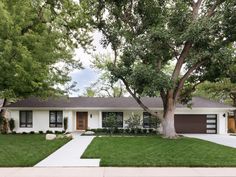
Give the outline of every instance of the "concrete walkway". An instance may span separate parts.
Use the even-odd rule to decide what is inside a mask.
[[[236,148],[236,136],[225,135],[215,134],[182,134],[187,137],[196,138],[208,141],[219,144],[231,147]],[[236,174],[235,175],[236,177]]]
[[[0,177],[236,177],[236,168],[119,168],[105,167],[107,168],[101,167],[80,167],[76,168],[0,168]]]
[[[80,158],[86,149],[89,144],[90,144],[94,137],[95,136],[85,136],[73,135],[74,139],[69,142],[53,153],[43,160],[34,166],[37,167],[89,167],[93,166],[94,167],[98,167],[100,162],[100,159],[82,159]]]

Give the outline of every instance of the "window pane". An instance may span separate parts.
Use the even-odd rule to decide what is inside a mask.
[[[55,127],[55,124],[54,123],[50,123],[50,127]]]
[[[55,112],[50,112],[50,123],[55,123],[56,121],[56,117]]]
[[[62,127],[63,117],[63,111],[50,111],[50,121],[49,126],[52,127]]]
[[[106,119],[111,116],[115,116],[116,120],[116,123],[117,127],[122,128],[123,126],[123,112],[102,112],[102,127],[106,127]]]
[[[26,123],[26,117],[25,116],[21,116],[20,119],[21,124],[22,123]]]
[[[33,120],[32,115],[32,111],[20,111],[20,127],[32,127],[32,120],[33,122],[32,118]]]
[[[118,112],[116,118],[117,116],[117,126],[121,128],[123,127],[123,113],[122,112]]]
[[[151,115],[149,113],[145,112],[143,114],[143,127],[146,128],[150,128],[150,119]]]
[[[61,112],[57,112],[57,123],[62,123],[62,118],[63,120],[62,116],[62,112],[60,111]]]

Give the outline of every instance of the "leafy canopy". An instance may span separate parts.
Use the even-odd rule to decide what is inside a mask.
[[[13,0],[2,0],[0,3],[0,64],[0,97],[24,97],[32,95],[45,97],[52,95],[63,94],[65,91],[62,86],[70,80],[68,74],[71,69],[76,68],[81,68],[81,64],[77,59],[73,59],[73,49],[79,45],[86,48],[91,41],[90,37],[88,33],[92,28],[89,24],[90,18],[88,11],[87,4],[82,2],[79,5],[72,0]]]
[[[137,97],[141,95],[154,96],[161,94],[164,104],[170,97],[175,100],[185,101],[178,97],[182,96],[189,96],[196,85],[206,80],[214,82],[220,78],[229,76],[229,67],[236,62],[234,53],[235,51],[233,44],[236,38],[236,19],[236,2],[233,0],[206,0],[190,1],[178,0],[174,1],[170,0],[122,0],[118,1],[114,0],[91,0],[90,2],[93,9],[97,9],[96,18],[96,27],[104,34],[103,43],[104,47],[111,45],[114,52],[114,62],[107,65],[110,72],[114,77],[115,80],[121,79],[132,96]],[[171,72],[164,72],[170,63],[176,64]]]

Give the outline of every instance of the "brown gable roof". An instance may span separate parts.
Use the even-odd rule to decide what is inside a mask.
[[[45,107],[54,108],[56,107],[61,108],[115,108],[139,108],[139,106],[136,102],[132,97],[124,97],[112,98],[90,97],[72,97],[68,98],[50,98],[46,100],[42,100],[35,98],[30,98],[18,101],[19,102],[12,103],[5,107],[27,107],[38,108],[36,107],[47,108]],[[209,100],[204,98],[198,97],[194,97],[192,103],[192,107],[195,108],[232,108],[234,107],[228,105]],[[147,106],[151,108],[162,108],[162,100],[158,97],[151,98],[147,97],[145,97],[141,99],[144,103]],[[178,104],[177,107],[179,108],[183,107],[187,107],[186,105]]]

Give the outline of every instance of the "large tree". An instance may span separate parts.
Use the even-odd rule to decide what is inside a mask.
[[[110,72],[115,80],[122,80],[128,91],[142,108],[153,115],[158,116],[157,114],[152,111],[142,102],[141,95],[146,95],[152,97],[161,96],[163,103],[163,116],[159,116],[162,122],[164,136],[168,138],[174,138],[177,136],[174,125],[174,115],[177,102],[185,102],[189,101],[189,96],[196,86],[206,80],[213,81],[217,81],[220,77],[228,75],[230,65],[235,63],[234,49],[232,45],[236,38],[236,0],[128,0],[90,0],[90,6],[97,18],[96,23],[96,28],[102,32],[104,37],[102,43],[106,48],[109,44],[114,52],[114,58],[113,62],[107,65]],[[171,64],[175,64],[173,69],[170,74],[165,72],[166,67]]]
[[[194,95],[201,96],[211,99],[229,104],[230,104],[236,107],[236,63],[235,65],[231,65],[228,69],[227,67],[228,72],[227,77],[222,77],[218,78],[216,82],[212,82],[206,81],[201,84],[195,88],[196,90],[194,93]],[[236,42],[233,47],[236,49]],[[233,55],[236,56],[236,53]]]
[[[73,49],[78,46],[87,47],[90,41],[89,32],[90,29],[89,22],[91,15],[89,15],[86,2],[77,3],[72,0],[1,0],[0,3],[0,86],[0,97],[5,98],[20,98],[33,95],[46,97],[65,93],[65,87],[62,86],[71,80],[68,74],[72,68],[81,68],[81,64],[78,60],[73,58]]]

